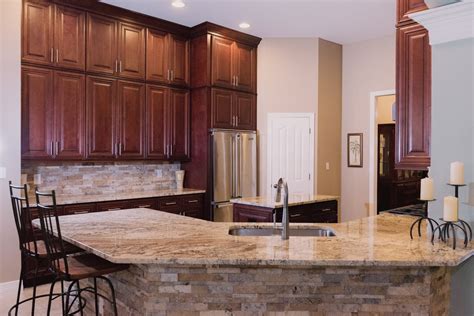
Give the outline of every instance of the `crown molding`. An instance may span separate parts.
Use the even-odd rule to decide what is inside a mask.
[[[474,0],[465,0],[460,2],[453,4],[427,10],[410,14],[409,15],[410,18],[422,25],[429,31],[430,44],[433,45],[445,43],[463,39],[474,38]]]

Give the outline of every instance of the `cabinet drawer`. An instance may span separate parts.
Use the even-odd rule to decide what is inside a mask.
[[[97,211],[112,211],[117,210],[126,209],[130,208],[130,203],[127,201],[118,201],[116,202],[110,202],[98,203],[97,206]]]
[[[187,195],[181,197],[182,202],[184,207],[189,206],[193,207],[197,206],[201,206],[203,202],[203,196],[201,195]]]
[[[70,205],[64,206],[63,213],[63,215],[69,215],[84,214],[94,212],[98,211],[97,210],[96,204],[80,204],[78,205]]]
[[[164,198],[160,198],[157,203],[158,205],[157,209],[161,211],[173,213],[178,213],[182,211],[179,199],[176,197],[166,197]]]
[[[130,201],[130,208],[146,208],[155,209],[157,208],[157,204],[156,199],[140,199],[138,200],[134,200]]]
[[[198,218],[202,218],[202,209],[197,209],[195,210],[187,210],[180,213],[180,215],[186,216],[189,217]]]

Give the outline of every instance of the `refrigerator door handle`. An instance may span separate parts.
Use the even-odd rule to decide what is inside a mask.
[[[232,186],[232,198],[237,197],[237,188],[236,184],[237,174],[237,164],[236,166],[237,159],[236,161],[237,154],[236,145],[237,147],[236,140],[236,135],[233,135],[232,138],[232,182],[231,180]]]
[[[242,197],[242,189],[241,187],[242,183],[241,179],[242,175],[242,146],[242,139],[240,134],[236,134],[236,149],[237,153],[236,158],[236,176],[237,174],[236,181],[236,196],[238,197]]]

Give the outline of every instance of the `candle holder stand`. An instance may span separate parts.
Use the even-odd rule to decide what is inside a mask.
[[[451,237],[452,236],[453,241],[452,246],[453,244],[453,249],[456,249],[456,239],[457,241],[456,229],[459,229],[463,233],[464,237],[464,247],[466,248],[470,240],[472,240],[472,231],[467,223],[461,220],[455,221],[444,221],[441,217],[440,219],[443,223],[435,229],[431,238],[431,243],[434,244],[434,239],[437,230],[438,232],[438,239],[448,244]],[[466,223],[469,228],[470,234],[469,238],[466,228]],[[451,232],[453,234],[450,234],[450,230]]]
[[[459,187],[463,187],[467,185],[465,184],[455,184],[447,183],[447,185],[452,186],[455,188],[455,197],[458,198],[459,198]]]
[[[428,216],[428,210],[429,202],[435,201],[435,199],[429,200],[421,200],[420,198],[420,201],[424,202],[424,208],[423,206],[424,213],[423,215],[419,215],[418,219],[414,221],[410,228],[410,236],[412,240],[413,238],[413,230],[417,224],[417,226],[418,236],[421,237],[421,225],[424,220],[426,220],[429,224],[434,235],[434,233],[435,229],[439,227],[439,225],[437,221],[429,217]]]

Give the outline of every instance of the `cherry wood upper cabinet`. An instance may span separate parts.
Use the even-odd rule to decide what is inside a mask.
[[[53,33],[53,21],[52,17],[53,11],[53,5],[48,3],[38,3],[24,2],[23,7],[22,34],[22,61],[48,65],[54,62]]]
[[[240,90],[252,92],[256,90],[256,48],[236,42],[234,48],[235,53],[234,54],[234,68],[235,80],[234,84],[236,88]]]
[[[85,70],[85,15],[84,11],[64,7],[56,5],[54,29],[55,64],[60,67],[82,70]]]
[[[53,111],[53,70],[30,67],[22,67],[22,94],[21,121],[22,137],[21,150],[23,158],[31,159],[35,158],[48,159],[53,157]]]
[[[146,116],[146,128],[147,150],[147,157],[150,158],[162,160],[167,159],[168,151],[168,135],[167,131],[169,122],[167,118],[167,109],[169,89],[164,87],[151,85],[147,85]]]
[[[114,158],[117,151],[116,140],[117,113],[116,112],[116,102],[117,80],[106,78],[87,76],[87,83],[86,122],[87,142],[87,158]]]
[[[54,79],[54,124],[55,130],[54,151],[56,159],[81,159],[84,157],[85,145],[85,75],[68,72],[55,72]]]
[[[425,0],[398,0],[397,3],[397,18],[398,24],[402,24],[408,22],[412,20],[408,17],[408,13],[409,14],[427,9],[427,7],[424,1]]]
[[[118,72],[121,77],[125,77],[133,79],[145,79],[145,28],[143,27],[125,23],[120,23],[119,28],[118,62]]]
[[[145,152],[144,148],[145,136],[145,84],[122,81],[119,81],[118,84],[118,122],[117,126],[119,130],[117,131],[118,139],[118,156],[124,158],[144,158]]]
[[[411,24],[397,29],[397,50],[396,54],[397,66],[397,112],[396,133],[397,137],[396,156],[396,169],[405,169],[426,170],[430,163],[431,114],[431,49],[429,44],[428,31],[418,24]]]
[[[190,60],[189,47],[189,40],[170,34],[169,37],[169,58],[170,78],[170,82],[174,84],[186,86],[189,84],[189,64]]]
[[[233,91],[228,90],[213,88],[211,94],[211,128],[219,128],[230,129],[234,128],[235,118],[233,108]]]
[[[107,74],[112,75],[118,71],[117,48],[117,23],[114,19],[94,14],[87,14],[87,71]]]
[[[233,88],[235,78],[233,66],[234,62],[234,56],[233,58],[234,50],[234,42],[231,40],[214,36],[213,35],[212,42],[212,60],[211,83],[212,85],[229,88]]]
[[[169,69],[168,62],[169,56],[168,52],[167,33],[151,29],[147,29],[146,57],[146,79],[150,81],[163,82],[167,82],[169,79]]]
[[[169,120],[171,124],[169,132],[170,140],[170,158],[174,160],[185,160],[190,158],[190,112],[189,91],[187,90],[170,89],[170,100],[169,105],[170,109],[169,112],[170,118]]]
[[[235,126],[237,129],[250,130],[256,130],[256,98],[254,94],[236,92],[234,99],[234,114],[236,118],[235,121]]]

